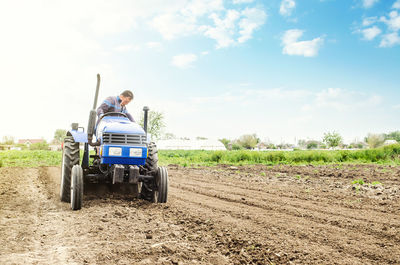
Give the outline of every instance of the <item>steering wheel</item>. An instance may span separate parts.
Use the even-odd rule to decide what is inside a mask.
[[[128,118],[127,114],[119,112],[108,112],[104,114],[100,117],[99,121],[105,117],[108,116],[120,116]]]

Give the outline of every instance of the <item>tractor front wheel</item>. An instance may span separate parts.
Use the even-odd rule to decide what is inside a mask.
[[[158,167],[157,173],[153,175],[154,177],[155,178],[151,181],[143,183],[141,193],[141,198],[149,201],[155,203],[166,203],[167,201],[168,189],[168,172],[166,167]]]
[[[71,176],[71,186],[70,190],[71,204],[71,209],[73,210],[77,210],[81,209],[83,197],[83,171],[81,166],[79,165],[74,165],[72,169]]]
[[[158,167],[158,171],[156,176],[155,177],[154,185],[155,187],[153,191],[153,202],[160,203],[165,203],[167,202],[168,188],[168,172],[166,167]]]

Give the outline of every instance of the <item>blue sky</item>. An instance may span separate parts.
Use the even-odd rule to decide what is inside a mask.
[[[100,73],[102,77],[100,100],[109,95],[116,95],[125,89],[131,89],[136,97],[127,109],[138,119],[144,104],[165,114],[166,131],[181,137],[237,138],[244,133],[255,133],[264,141],[293,143],[300,139],[322,139],[324,132],[336,130],[346,141],[361,140],[369,133],[381,133],[399,130],[400,99],[400,0],[364,0],[339,1],[329,0],[274,0],[270,1],[242,0],[174,0],[168,1],[150,0],[145,1],[49,1],[13,3],[0,0],[0,31],[2,35],[0,46],[1,94],[5,101],[1,108],[2,123],[0,136],[11,135],[17,138],[52,138],[56,128],[68,128],[70,123],[76,121],[85,126],[93,98],[96,74]]]

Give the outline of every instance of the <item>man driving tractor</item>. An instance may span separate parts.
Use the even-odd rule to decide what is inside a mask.
[[[130,103],[133,99],[134,98],[133,93],[129,90],[125,90],[118,96],[110,96],[106,98],[103,102],[97,109],[97,115],[100,120],[101,116],[109,112],[120,112],[126,114],[130,121],[135,122],[135,121],[131,115],[127,112],[126,105]]]

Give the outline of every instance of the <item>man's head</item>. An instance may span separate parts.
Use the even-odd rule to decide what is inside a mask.
[[[134,97],[132,92],[130,90],[126,90],[122,92],[120,96],[121,101],[121,105],[124,106],[128,104],[131,100],[133,100]]]

